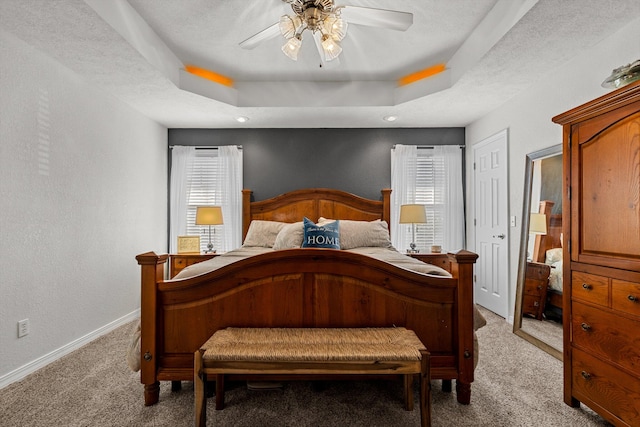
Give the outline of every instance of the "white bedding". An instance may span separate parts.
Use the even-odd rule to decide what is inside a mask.
[[[552,248],[554,249],[547,250],[545,256],[545,263],[551,266],[549,281],[549,288],[558,292],[562,293],[563,289],[563,271],[562,248]]]
[[[401,253],[392,247],[388,248],[378,247],[362,247],[347,250],[347,251],[365,255],[390,263],[396,266],[420,273],[437,276],[451,277],[450,273],[439,267],[422,262]],[[274,251],[274,249],[266,247],[248,247],[244,246],[240,248],[215,257],[209,260],[194,264],[184,269],[176,275],[174,279],[182,279],[206,273],[251,256]]]

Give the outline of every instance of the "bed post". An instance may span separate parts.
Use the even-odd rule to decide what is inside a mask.
[[[155,329],[157,318],[157,295],[156,288],[158,282],[164,280],[164,265],[169,255],[158,255],[153,252],[148,252],[135,257],[141,267],[141,321],[140,364],[141,370],[140,379],[144,386],[144,394],[145,406],[153,405],[158,402],[159,398],[160,385],[157,379],[157,363],[156,356],[157,334]]]
[[[242,192],[242,241],[246,236],[251,220],[251,205],[250,207],[251,200],[252,190],[247,189],[243,189]]]
[[[390,215],[391,211],[391,201],[390,197],[392,189],[387,188],[381,190],[383,207],[382,214],[382,220],[386,221],[390,228],[391,225],[391,219]]]
[[[462,250],[454,254],[450,253],[449,258],[451,262],[451,272],[453,276],[458,278],[457,297],[458,312],[457,317],[457,330],[459,346],[457,350],[458,376],[456,381],[457,402],[464,404],[470,404],[471,384],[474,379],[474,343],[473,339],[474,327],[473,271],[473,267],[478,257],[474,252]]]

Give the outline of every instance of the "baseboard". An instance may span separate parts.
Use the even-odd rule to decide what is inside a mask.
[[[119,327],[132,321],[140,317],[140,308],[110,323],[51,352],[0,377],[0,389],[20,380],[32,373],[70,353],[80,348],[94,340],[114,330]]]

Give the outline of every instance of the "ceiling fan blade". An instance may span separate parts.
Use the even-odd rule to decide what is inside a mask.
[[[334,68],[340,65],[339,57],[329,61],[326,60],[324,52],[322,45],[322,36],[319,30],[313,33],[313,38],[318,51],[321,62],[321,66],[324,68]]]
[[[408,12],[353,6],[340,6],[342,17],[350,24],[387,28],[402,31],[406,30],[413,24],[413,14]]]
[[[261,43],[269,39],[275,38],[280,34],[279,23],[277,22],[243,41],[239,44],[241,48],[248,49],[252,49]]]

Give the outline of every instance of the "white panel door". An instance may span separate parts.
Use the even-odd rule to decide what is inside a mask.
[[[474,146],[474,189],[475,235],[476,251],[479,256],[476,266],[474,289],[476,303],[506,318],[508,314],[508,282],[508,216],[507,153],[507,131],[504,130]]]

